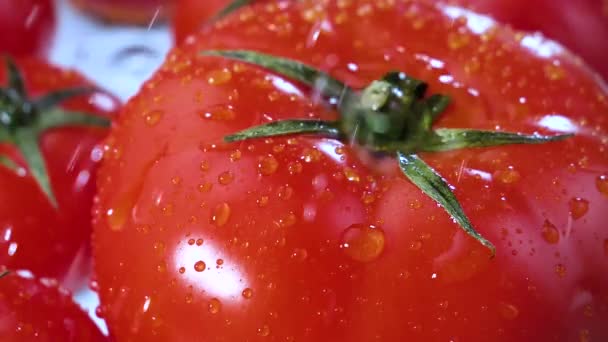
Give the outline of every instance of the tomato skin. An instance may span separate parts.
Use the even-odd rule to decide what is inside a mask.
[[[32,271],[36,276],[58,278],[69,288],[82,277],[84,267],[89,267],[90,257],[89,241],[91,230],[91,215],[90,211],[95,190],[95,177],[101,148],[98,144],[107,133],[105,129],[93,127],[64,127],[47,131],[40,137],[40,145],[58,205],[56,210],[30,175],[19,174],[0,166],[0,185],[3,190],[0,196],[0,230],[3,237],[0,241],[0,264],[10,269],[26,269]],[[54,90],[94,85],[75,71],[64,70],[37,59],[24,58],[16,61],[25,81],[27,91],[32,99]],[[100,91],[87,96],[82,96],[65,101],[61,107],[67,110],[85,112],[100,116],[112,117],[118,109],[118,101],[112,96]],[[25,164],[13,145],[0,144],[0,152],[14,158],[22,168]],[[0,84],[6,85],[6,71],[0,67]]]
[[[55,16],[53,4],[51,0],[3,0],[0,4],[0,52],[18,56],[27,55],[43,55],[50,45],[50,40],[53,35],[55,28]]]
[[[152,23],[157,20],[162,20],[169,16],[173,0],[72,0],[73,4],[84,11],[106,21],[119,23],[145,25]]]
[[[177,43],[181,42],[190,35],[196,32],[217,13],[230,3],[230,1],[222,0],[209,0],[205,1],[189,0],[177,0],[176,2],[172,25],[173,23],[174,38]]]
[[[416,1],[389,2],[363,0],[320,3],[307,0],[292,4],[254,6],[220,22],[171,52],[165,64],[127,105],[108,142],[108,151],[120,151],[105,156],[98,180],[100,200],[95,209],[94,255],[102,307],[112,335],[119,341],[264,341],[562,341],[583,338],[602,340],[608,335],[608,258],[605,216],[608,204],[604,181],[608,168],[605,137],[608,132],[607,90],[571,54],[531,35],[517,37],[516,33],[464,11],[448,11]],[[464,127],[540,133],[576,132],[576,136],[563,142],[532,146],[514,146],[423,155],[455,188],[455,192],[476,228],[497,246],[497,256],[491,260],[486,250],[460,230],[440,208],[404,178],[394,161],[363,158],[356,149],[333,140],[308,137],[262,139],[233,144],[220,143],[224,136],[266,121],[290,118],[335,118],[336,113],[324,106],[312,90],[261,69],[215,57],[199,56],[205,49],[249,49],[296,59],[316,66],[358,89],[394,69],[429,82],[431,92],[451,95],[452,103],[439,122],[438,127]]]
[[[557,0],[542,0],[531,2],[522,0],[495,0],[491,1],[483,0],[457,0],[453,2],[469,6],[480,13],[486,13],[521,30],[539,31],[549,37],[558,41],[579,55],[606,80],[608,80],[608,65],[604,62],[608,53],[608,45],[600,43],[608,40],[608,6],[604,0],[583,0],[579,1]]]
[[[58,288],[56,281],[45,279],[35,279],[27,278],[16,273],[12,273],[0,279],[0,337],[1,341],[24,342],[34,341],[45,342],[57,341],[72,342],[98,342],[107,341],[107,337],[103,335],[82,309],[75,304],[65,290]]]

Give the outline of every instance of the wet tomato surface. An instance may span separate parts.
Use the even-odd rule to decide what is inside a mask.
[[[601,340],[608,335],[608,233],[604,225],[608,206],[608,107],[606,89],[577,59],[550,41],[496,25],[491,19],[451,6],[433,6],[417,1],[336,0],[323,2],[303,1],[249,6],[226,18],[169,54],[167,61],[128,104],[108,141],[99,180],[99,200],[95,208],[94,255],[102,305],[100,311],[107,320],[113,337],[122,341],[331,341],[530,341]],[[212,49],[247,49],[301,61],[322,70],[355,89],[360,89],[395,69],[428,83],[430,92],[450,95],[451,103],[435,123],[436,127],[469,128],[543,134],[574,133],[567,140],[537,145],[519,145],[419,154],[446,179],[476,229],[496,246],[496,257],[453,222],[443,209],[406,179],[393,158],[372,156],[347,140],[302,135],[256,139],[235,143],[223,143],[223,137],[252,126],[283,119],[335,119],[340,98],[324,99],[315,88],[252,64],[200,53]]]

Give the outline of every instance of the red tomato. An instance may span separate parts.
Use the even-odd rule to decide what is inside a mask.
[[[13,273],[0,278],[0,340],[4,341],[19,342],[37,341],[42,342],[60,341],[65,342],[85,342],[107,341],[107,339],[81,308],[74,303],[67,292],[57,287],[56,281],[45,279],[32,279]]]
[[[209,0],[205,1],[195,0],[177,0],[173,20],[173,26],[175,41],[177,42],[181,42],[189,35],[196,32],[206,23],[230,3],[230,0]]]
[[[161,20],[168,16],[173,0],[72,0],[72,3],[83,10],[106,21],[121,23],[147,25],[156,21]]]
[[[608,335],[608,233],[605,225],[608,208],[608,93],[572,55],[550,42],[533,35],[520,35],[485,18],[460,9],[430,6],[418,1],[335,0],[322,2],[305,0],[299,2],[249,6],[171,52],[165,64],[126,106],[110,139],[98,179],[99,201],[95,209],[94,255],[103,311],[113,336],[120,341],[537,341],[604,340]],[[247,63],[200,55],[207,49],[247,49],[293,59],[312,65],[358,90],[396,69],[429,84],[429,93],[448,94],[453,100],[435,126],[460,127],[530,133],[576,133],[568,140],[538,145],[520,145],[420,154],[447,180],[476,229],[497,246],[492,260],[484,247],[464,233],[437,204],[406,179],[394,159],[363,154],[362,147],[335,139],[299,135],[223,143],[225,136],[258,124],[285,119],[335,119],[339,113],[316,90],[287,77]]]
[[[90,214],[95,187],[96,168],[102,152],[97,144],[104,136],[107,130],[96,127],[85,127],[75,122],[65,127],[42,129],[39,135],[31,127],[42,127],[40,119],[55,120],[58,114],[73,112],[86,113],[92,118],[99,117],[107,118],[117,110],[118,104],[114,97],[100,91],[93,92],[66,100],[58,105],[44,107],[35,101],[55,91],[93,85],[75,71],[60,69],[35,59],[22,59],[17,61],[17,68],[24,80],[26,94],[22,100],[16,94],[16,90],[7,88],[7,67],[0,64],[0,94],[11,93],[12,100],[2,99],[2,123],[0,127],[0,156],[6,164],[0,166],[0,186],[3,190],[0,195],[0,264],[10,269],[28,269],[38,276],[64,278],[72,271],[70,275],[81,277],[82,270],[74,258],[90,255],[88,244],[91,231]],[[37,145],[41,151],[42,168],[35,165],[35,159],[25,159],[26,155],[36,157],[32,151]],[[39,169],[48,176],[34,177]],[[50,188],[46,192],[44,185],[50,179]]]
[[[42,55],[49,46],[50,41],[55,29],[55,20],[53,4],[51,0],[4,0],[0,2],[0,52],[15,55],[26,55],[33,54]]]
[[[592,67],[600,73],[604,79],[608,81],[608,65],[605,60],[608,55],[608,44],[602,43],[608,41],[608,2],[601,0],[537,0],[533,2],[522,0],[457,0],[453,2],[471,6],[474,10],[491,15],[499,20],[512,25],[517,29],[541,31],[549,37],[555,39],[582,57]]]

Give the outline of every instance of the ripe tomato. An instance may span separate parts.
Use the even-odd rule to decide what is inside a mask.
[[[522,0],[456,0],[455,2],[467,5],[479,12],[489,14],[501,21],[511,24],[517,29],[528,30],[539,30],[549,37],[555,39],[582,57],[587,63],[601,74],[605,80],[608,80],[608,66],[605,61],[608,54],[608,44],[598,43],[608,41],[608,2],[601,0],[582,0],[578,1],[560,0],[538,0],[533,2]]]
[[[74,263],[76,256],[81,261],[87,261],[81,257],[90,254],[88,243],[91,231],[91,215],[90,210],[95,189],[94,177],[101,152],[98,142],[105,136],[106,130],[98,127],[84,127],[90,120],[102,124],[117,110],[118,104],[114,97],[100,91],[85,91],[74,87],[92,87],[91,83],[76,72],[57,68],[39,60],[29,59],[19,59],[15,65],[0,65],[0,122],[0,186],[3,190],[0,195],[0,264],[10,269],[28,269],[38,276],[64,278],[69,274],[82,278],[78,263]],[[63,101],[51,100],[49,94],[66,96]],[[20,91],[18,83],[15,79],[22,78],[24,91]]]
[[[0,278],[0,340],[16,342],[38,341],[43,342],[59,341],[66,342],[96,342],[107,341],[97,327],[82,310],[71,299],[68,293],[57,287],[56,281],[45,279],[35,279],[27,278],[16,273],[12,273]]]
[[[608,233],[604,225],[608,206],[608,106],[606,89],[568,53],[552,42],[496,25],[492,20],[455,7],[431,6],[422,1],[304,1],[251,6],[217,23],[215,27],[173,50],[159,71],[126,106],[110,139],[98,179],[99,201],[95,208],[94,255],[102,307],[112,335],[118,340],[151,341],[561,341],[581,339],[604,340],[608,335]],[[336,119],[352,93],[329,101],[316,90],[291,78],[251,64],[200,54],[208,49],[246,49],[297,60],[321,69],[355,89],[362,89],[394,69],[428,82],[429,92],[449,95],[453,100],[437,121],[436,127],[459,127],[543,134],[575,133],[571,139],[539,145],[518,145],[421,154],[451,185],[465,212],[479,232],[497,246],[494,259],[483,246],[463,232],[438,205],[407,179],[394,159],[364,152],[366,147],[333,138],[299,135],[223,143],[223,137],[255,125],[287,119]],[[331,87],[326,79],[319,79],[318,87]]]
[[[53,4],[51,0],[4,0],[0,2],[0,52],[15,55],[43,54],[49,46],[50,40],[54,32],[55,26],[55,20]]]
[[[72,3],[77,7],[95,16],[107,21],[121,23],[147,25],[156,21],[164,19],[170,11],[172,0],[72,0]]]

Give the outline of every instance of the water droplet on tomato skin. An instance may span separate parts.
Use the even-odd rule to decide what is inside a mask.
[[[596,178],[596,186],[599,192],[606,196],[608,196],[608,175],[601,175]]]
[[[218,183],[222,185],[227,185],[231,183],[234,179],[234,175],[229,171],[225,171],[218,176]]]
[[[519,172],[515,170],[511,167],[510,167],[505,170],[499,171],[494,174],[494,178],[500,181],[501,183],[506,184],[513,184],[518,182],[521,178],[521,176]]]
[[[185,295],[184,299],[186,304],[191,304],[193,301],[193,294],[191,293],[189,293]]]
[[[194,264],[194,268],[196,272],[201,272],[205,271],[206,267],[206,265],[204,261],[199,260]]]
[[[218,227],[221,227],[225,225],[228,221],[230,217],[231,213],[231,209],[229,205],[227,203],[223,202],[223,203],[218,204],[214,209],[211,214],[211,223]]]
[[[251,299],[253,295],[253,290],[250,288],[245,288],[242,292],[242,297],[246,299]]]
[[[155,126],[162,118],[165,112],[157,110],[156,110],[146,113],[144,119],[145,119],[145,123],[149,126]]]
[[[354,260],[362,262],[371,262],[379,257],[383,251],[385,246],[385,239],[384,232],[372,225],[354,224],[345,230],[342,234],[341,240],[342,242],[340,246],[343,250],[345,254]]]
[[[506,303],[500,302],[498,308],[499,312],[503,318],[507,319],[508,320],[512,320],[516,319],[519,315],[519,309],[514,305]]]
[[[557,264],[554,270],[557,275],[561,278],[565,277],[566,273],[566,267],[562,264]]]
[[[209,302],[208,307],[208,311],[212,314],[217,314],[221,309],[222,304],[221,304],[220,300],[216,298],[212,298]]]
[[[258,164],[258,171],[259,171],[261,175],[268,176],[273,174],[277,171],[279,164],[275,157],[274,156],[269,154],[269,155],[265,156],[261,158]]]
[[[224,84],[228,82],[232,79],[232,73],[229,69],[225,68],[221,69],[212,71],[207,74],[207,83],[211,85],[219,85]]]
[[[570,200],[569,204],[570,208],[570,213],[573,219],[579,219],[583,217],[588,211],[589,207],[589,202],[586,200],[582,198],[577,197]]]
[[[270,335],[270,327],[267,325],[263,325],[262,327],[258,328],[257,333],[258,335],[262,337],[266,337]]]
[[[559,232],[555,226],[550,221],[546,220],[543,225],[541,233],[544,240],[550,244],[556,244],[559,242],[560,236]]]

